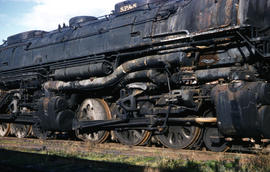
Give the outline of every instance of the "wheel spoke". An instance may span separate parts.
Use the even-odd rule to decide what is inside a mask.
[[[6,123],[0,123],[0,137],[5,137],[9,135],[10,131],[10,124]]]
[[[28,136],[31,132],[32,127],[30,125],[16,124],[11,124],[11,133],[13,134],[18,138],[24,138]]]
[[[170,143],[173,144],[174,144],[174,133],[173,132],[169,132],[168,137]]]
[[[130,145],[143,145],[147,143],[151,136],[151,132],[150,132],[146,130],[126,130],[122,131],[116,130],[115,129],[114,134],[119,142],[123,144]],[[111,107],[112,113],[114,118],[117,119],[122,112],[123,111],[120,107],[115,104],[114,103]],[[132,118],[134,118],[138,116],[139,115],[135,113],[131,113],[129,117]]]
[[[110,110],[107,104],[104,100],[100,99],[86,99],[81,105],[81,106],[78,113],[76,115],[78,121],[100,120],[104,120],[111,119],[111,115]],[[105,141],[109,135],[109,133],[108,131],[88,132],[81,132],[79,129],[75,131],[76,136],[80,139],[86,141],[97,143],[101,143]]]
[[[137,130],[133,130],[134,134],[134,137],[135,135],[137,139],[138,138],[142,137],[142,133],[141,133]]]
[[[187,139],[189,139],[191,137],[192,131],[191,132],[192,128],[183,127],[182,130],[182,132],[181,132],[184,138],[185,137]]]
[[[158,140],[166,147],[177,149],[182,149],[190,147],[192,144],[196,142],[198,138],[198,134],[200,133],[201,129],[195,126],[169,126],[167,131],[168,132],[162,135],[157,135]]]

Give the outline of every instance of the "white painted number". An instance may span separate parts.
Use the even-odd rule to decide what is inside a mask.
[[[135,4],[131,4],[124,6],[120,7],[120,12],[125,12],[133,9],[137,7],[137,3],[133,3]]]

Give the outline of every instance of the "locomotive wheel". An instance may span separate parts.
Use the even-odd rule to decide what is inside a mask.
[[[166,147],[176,149],[183,149],[192,147],[192,146],[198,139],[200,135],[201,131],[202,130],[198,127],[194,126],[168,126],[167,130],[164,134],[160,135],[157,135],[158,140]]]
[[[204,132],[203,137],[204,144],[207,149],[214,152],[224,152],[228,150],[229,150],[230,147],[228,143],[225,139],[221,134],[216,126],[210,126],[206,128],[205,128]],[[208,117],[214,117],[213,113],[210,109],[209,111],[206,111],[205,116]]]
[[[77,114],[76,115],[77,120],[80,121],[99,120],[106,120],[111,119],[111,115],[110,110],[107,104],[104,100],[100,99],[87,99],[83,101]],[[105,141],[108,137],[109,135],[109,131],[101,131],[95,132],[83,133],[78,129],[79,130],[75,130],[76,137],[82,140],[91,142],[96,143],[101,143]]]
[[[32,131],[32,126],[30,125],[14,124],[11,124],[11,133],[13,134],[18,138],[24,138],[28,136],[29,136],[29,135]]]
[[[207,149],[214,152],[223,152],[227,151],[230,147],[229,147],[228,143],[223,136],[219,133],[218,128],[212,128],[208,127],[210,128],[206,128],[204,134],[204,138],[203,136],[204,143]]]
[[[151,137],[151,132],[150,132],[146,130],[114,130],[113,132],[118,141],[123,144],[128,145],[138,146],[139,145],[144,145],[148,142]],[[117,116],[122,114],[122,109],[118,106],[115,104],[114,103],[111,107],[112,112],[113,114],[113,116],[116,120],[117,118],[119,117]],[[136,117],[136,115],[133,115],[133,117]]]
[[[147,143],[151,136],[151,132],[144,130],[125,130],[123,131],[114,131],[115,136],[116,136],[118,141],[123,144],[128,145],[135,145],[133,146],[140,145],[145,145]]]
[[[9,135],[11,130],[11,124],[9,123],[0,123],[0,137],[5,137]],[[11,112],[7,111],[8,114],[11,114],[9,113]],[[0,92],[1,94],[1,90]]]
[[[0,123],[0,137],[5,137],[9,135],[10,131],[10,124],[8,123]]]
[[[37,124],[34,124],[32,128],[32,132],[34,136],[40,139],[46,140],[48,138],[49,132],[50,131],[46,131],[40,128],[41,127]]]

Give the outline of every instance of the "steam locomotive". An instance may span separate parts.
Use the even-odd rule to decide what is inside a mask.
[[[121,143],[131,145],[146,145],[150,139],[162,144],[166,147],[178,149],[191,149],[204,147],[212,151],[224,151],[234,145],[240,145],[241,147],[258,145],[267,146],[270,142],[270,69],[270,0],[128,0],[115,5],[112,14],[98,18],[91,16],[80,16],[70,19],[69,25],[59,25],[58,29],[48,32],[37,30],[26,32],[11,36],[0,47],[0,136],[4,137],[12,134],[20,138],[28,136],[32,132],[39,138],[45,139],[54,132],[74,132],[79,139],[102,144],[110,136]]]

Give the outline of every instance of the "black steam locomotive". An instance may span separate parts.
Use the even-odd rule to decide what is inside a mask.
[[[99,143],[104,142],[108,136],[124,144],[135,145],[145,145],[152,138],[167,147],[174,148],[199,148],[203,146],[212,151],[225,151],[233,145],[268,145],[270,137],[270,65],[270,0],[127,0],[116,5],[112,14],[102,17],[82,16],[71,18],[68,25],[59,25],[58,29],[50,32],[36,30],[22,33],[9,37],[0,48],[0,136],[14,134],[18,137],[25,137],[32,132],[39,138],[45,138],[55,132],[74,132],[79,139]]]

